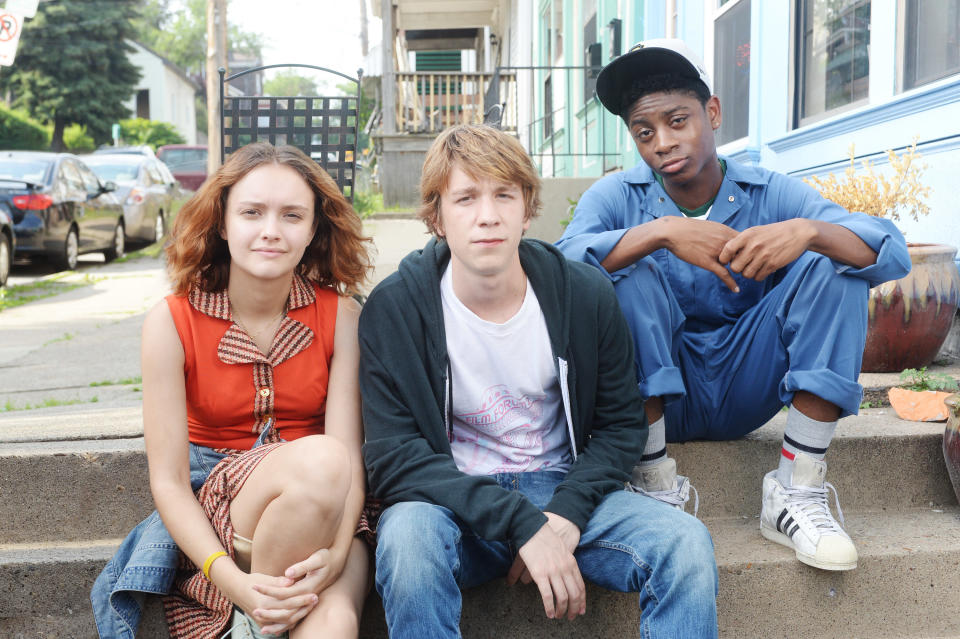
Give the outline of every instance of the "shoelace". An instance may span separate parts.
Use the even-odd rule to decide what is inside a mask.
[[[824,481],[823,488],[805,487],[783,487],[784,492],[787,497],[787,503],[801,511],[818,530],[828,530],[834,532],[843,532],[842,527],[844,520],[837,491],[831,483]],[[835,499],[835,504],[840,526],[831,515],[828,500],[828,493],[832,489]]]
[[[695,500],[693,516],[696,517],[699,509],[699,497],[697,489],[690,483],[688,478],[678,476],[677,488],[673,489],[658,491],[648,491],[631,483],[626,484],[629,491],[645,495],[667,504],[680,507],[681,511],[689,500],[689,491],[692,490],[694,494]]]

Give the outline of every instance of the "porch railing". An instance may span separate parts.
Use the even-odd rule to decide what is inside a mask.
[[[400,72],[396,74],[397,90],[397,127],[399,131],[414,133],[437,133],[450,126],[462,123],[482,123],[486,112],[484,98],[490,92],[492,85],[500,103],[506,104],[500,126],[503,130],[516,134],[517,130],[516,110],[516,74],[509,72],[489,73],[467,72]]]
[[[618,118],[604,109],[595,94],[595,83],[601,66],[509,66],[496,69],[500,75],[508,74],[515,78],[515,85],[522,98],[506,100],[494,92],[487,96],[488,103],[505,103],[504,118],[515,123],[515,133],[531,156],[543,176],[599,176],[622,167],[622,124]]]

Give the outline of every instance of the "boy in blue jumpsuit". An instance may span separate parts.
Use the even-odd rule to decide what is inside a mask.
[[[839,418],[857,413],[863,392],[858,380],[867,324],[868,287],[906,275],[910,264],[904,239],[890,221],[844,210],[797,179],[718,157],[713,133],[721,124],[721,106],[697,57],[681,40],[665,39],[642,42],[603,68],[597,80],[597,94],[606,109],[622,117],[645,163],[599,180],[580,199],[573,219],[557,246],[569,257],[594,265],[610,277],[634,337],[638,379],[651,431],[631,478],[634,489],[683,509],[691,487],[666,452],[665,441],[736,439],[762,426],[785,404],[789,409],[779,466],[763,479],[761,523],[762,536],[794,549],[799,561],[826,570],[848,570],[857,567],[856,547],[829,510],[824,457]]]

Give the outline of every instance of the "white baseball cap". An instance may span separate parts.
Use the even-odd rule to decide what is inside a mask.
[[[620,115],[622,96],[629,91],[635,79],[648,75],[675,74],[701,81],[712,95],[712,82],[701,59],[681,39],[665,38],[644,40],[636,44],[626,53],[614,59],[601,70],[597,78],[596,89],[598,97],[605,108],[616,115]]]

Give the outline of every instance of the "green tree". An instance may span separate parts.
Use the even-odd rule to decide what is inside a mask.
[[[359,136],[358,145],[358,150],[361,152],[370,146],[370,139],[368,134],[364,131],[376,105],[376,99],[371,90],[364,90],[360,103],[358,130]],[[349,82],[345,82],[335,85],[341,94],[351,96],[356,95],[357,87],[355,83]],[[365,89],[369,89],[371,87],[365,87]]]
[[[64,130],[68,124],[86,125],[88,134],[99,144],[110,140],[110,125],[129,113],[124,104],[133,94],[140,72],[127,58],[134,51],[126,41],[135,35],[131,21],[138,16],[139,0],[59,0],[40,3],[36,16],[24,25],[16,61],[6,82],[15,95],[14,106],[25,109],[34,117],[53,126],[51,148],[62,151]]]
[[[150,145],[155,151],[161,146],[169,144],[182,144],[186,141],[176,130],[172,124],[166,122],[149,120],[140,118],[120,120],[121,136],[125,143],[132,145]]]
[[[206,53],[206,0],[187,0],[176,14],[170,10],[170,0],[141,0],[142,10],[140,15],[135,21],[136,39],[165,57],[193,77],[200,78],[204,76]],[[228,24],[228,51],[260,58],[263,46],[263,38],[261,34],[243,31]],[[229,24],[230,11],[228,6],[227,16]]]
[[[295,96],[314,96],[318,95],[318,88],[315,80],[301,75],[293,69],[289,69],[278,73],[272,78],[264,82],[263,87],[265,95],[282,97]]]
[[[94,140],[88,135],[86,125],[72,124],[65,128],[63,136],[64,147],[71,152],[76,153],[83,153],[92,152],[96,147]]]

